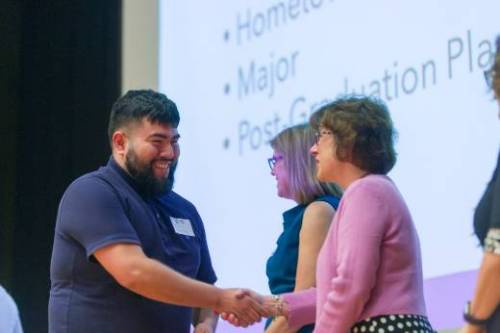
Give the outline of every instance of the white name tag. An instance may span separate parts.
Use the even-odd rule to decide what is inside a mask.
[[[174,228],[176,233],[183,235],[190,236],[195,236],[190,220],[181,218],[170,217],[171,222]]]

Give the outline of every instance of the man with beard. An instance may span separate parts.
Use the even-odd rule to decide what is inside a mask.
[[[262,310],[259,303],[248,296],[249,292],[238,290],[226,290],[212,286],[216,279],[209,255],[203,224],[194,206],[172,190],[175,169],[179,155],[178,132],[179,115],[175,104],[164,95],[150,90],[130,91],[115,102],[111,111],[108,131],[112,154],[106,166],[77,179],[68,187],[61,200],[57,217],[51,265],[51,286],[49,306],[49,331],[55,333],[157,332],[188,333],[192,321],[196,332],[214,332],[217,320],[213,311],[233,313],[248,324],[257,321]]]

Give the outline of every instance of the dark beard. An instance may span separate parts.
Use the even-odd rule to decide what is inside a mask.
[[[126,153],[125,165],[128,172],[134,180],[140,193],[148,197],[152,197],[166,194],[172,190],[174,183],[174,175],[177,164],[177,160],[170,165],[169,173],[166,178],[162,179],[155,178],[151,163],[145,165],[141,164],[137,157],[133,148]]]

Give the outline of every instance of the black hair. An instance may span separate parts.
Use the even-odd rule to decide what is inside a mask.
[[[125,127],[132,123],[141,121],[145,118],[151,122],[165,124],[177,128],[180,120],[179,113],[176,104],[165,95],[161,93],[151,90],[131,90],[121,97],[113,104],[110,115],[108,127],[108,136],[111,143],[114,131]]]

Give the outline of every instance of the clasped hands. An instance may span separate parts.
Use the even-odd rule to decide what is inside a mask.
[[[222,296],[216,309],[214,309],[223,319],[238,327],[246,327],[260,321],[264,317],[270,317],[284,314],[281,305],[277,307],[276,299],[271,296],[264,296],[248,289],[226,289],[222,291]]]

